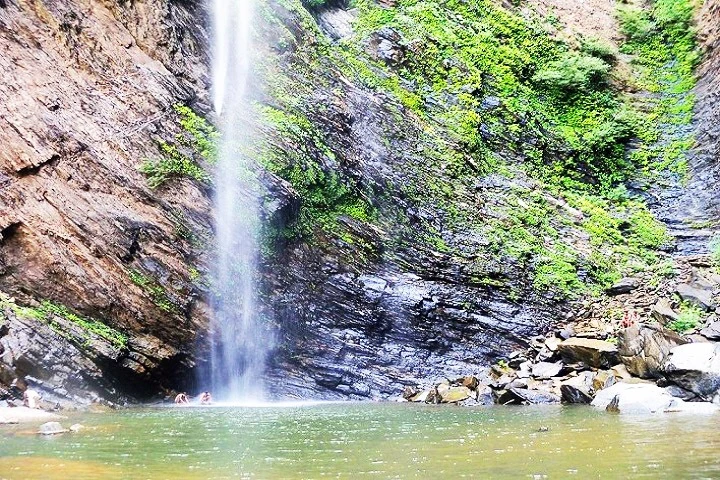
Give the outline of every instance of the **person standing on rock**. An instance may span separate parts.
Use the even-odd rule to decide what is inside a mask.
[[[40,394],[36,391],[28,387],[23,394],[23,402],[26,407],[34,409],[39,408],[39,402],[41,398]]]

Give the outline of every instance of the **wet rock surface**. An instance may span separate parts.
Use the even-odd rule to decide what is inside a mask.
[[[207,364],[209,307],[205,298],[209,289],[191,278],[206,271],[207,259],[197,241],[211,243],[210,188],[186,179],[175,179],[170,188],[150,189],[137,167],[143,159],[159,156],[158,143],[181,133],[172,105],[189,103],[200,113],[209,113],[206,14],[201,3],[154,1],[91,4],[83,0],[52,0],[41,11],[23,2],[5,2],[0,10],[0,102],[6,109],[0,117],[1,228],[0,287],[28,307],[48,298],[128,335],[125,348],[91,336],[59,317],[53,319],[69,336],[58,335],[49,323],[9,313],[0,330],[0,385],[3,398],[17,399],[28,382],[48,401],[81,403],[103,399],[119,402],[189,385],[197,366]],[[572,313],[568,304],[534,290],[522,265],[477,254],[489,239],[451,226],[440,209],[416,209],[400,193],[410,167],[430,179],[439,173],[424,169],[424,135],[414,116],[380,94],[353,84],[332,67],[310,65],[293,56],[303,41],[300,20],[282,9],[291,37],[277,52],[313,111],[303,112],[318,125],[337,158],[331,168],[359,181],[384,202],[407,212],[407,224],[430,224],[454,252],[407,237],[393,222],[373,227],[345,217],[341,221],[354,241],[319,234],[310,242],[288,242],[274,260],[263,264],[261,314],[270,318],[278,339],[267,377],[276,397],[384,399],[440,377],[475,379],[431,384],[409,396],[414,401],[447,403],[499,401],[513,403],[583,402],[627,377],[617,367],[623,355],[609,340],[636,320],[616,318],[609,311],[636,312],[640,322],[648,322],[651,308],[666,325],[677,320],[680,308],[668,281],[637,276],[614,285],[609,302],[589,300]],[[687,192],[696,190],[663,218],[678,231],[678,253],[696,253],[712,233],[711,227],[692,231],[678,218],[713,219],[716,194],[698,185],[714,185],[711,150],[716,147],[715,122],[705,121]],[[483,177],[455,192],[458,202],[479,215],[511,189],[528,186],[525,178]],[[398,32],[385,28],[372,36],[367,47],[375,59],[389,65],[401,66],[410,47]],[[638,333],[645,340],[627,348],[625,357],[641,357],[641,363],[626,362],[633,374],[654,377],[667,347]],[[688,259],[673,282],[681,296],[709,311],[715,307],[714,290],[699,284]],[[268,215],[291,218],[297,211],[297,193],[277,179],[269,179]],[[715,56],[711,56],[701,75],[698,108],[702,119],[716,118]],[[353,12],[331,9],[320,15],[321,28],[335,41],[348,36]],[[668,380],[684,384],[671,392],[707,391],[668,371]],[[480,108],[490,110],[502,107],[498,97],[485,95]],[[712,322],[697,331],[714,341]],[[506,366],[487,373],[486,366],[506,358]],[[716,25],[709,2],[703,21]],[[546,336],[565,317],[568,325]],[[674,191],[660,209],[679,197]]]

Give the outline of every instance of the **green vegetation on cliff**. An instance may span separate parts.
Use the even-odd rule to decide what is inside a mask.
[[[144,160],[138,169],[148,177],[148,184],[152,189],[157,188],[173,178],[189,178],[205,184],[210,183],[211,176],[206,167],[214,163],[217,156],[217,142],[219,135],[216,129],[208,122],[186,106],[178,104],[174,108],[182,133],[176,135],[175,140],[162,140],[158,142],[158,147],[162,155],[158,158]]]
[[[39,307],[25,307],[18,305],[15,301],[4,294],[0,293],[0,308],[6,308],[12,310],[18,317],[36,320],[46,324],[58,334],[72,341],[77,339],[58,322],[56,318],[60,318],[75,325],[88,334],[84,334],[79,347],[88,347],[90,342],[89,334],[95,335],[109,341],[115,348],[122,349],[127,348],[128,337],[123,333],[94,318],[84,317],[72,312],[64,305],[46,300],[42,301]]]
[[[488,254],[512,259],[533,274],[535,286],[573,296],[587,288],[604,288],[622,275],[647,268],[657,261],[654,251],[668,240],[662,226],[654,219],[641,198],[629,192],[624,185],[640,176],[667,170],[682,171],[684,153],[693,140],[679,131],[666,135],[667,125],[686,126],[692,106],[692,72],[697,56],[689,21],[693,5],[687,0],[662,0],[649,7],[638,7],[632,16],[622,9],[618,12],[626,39],[620,50],[633,54],[632,67],[642,80],[629,87],[659,94],[649,109],[633,95],[625,94],[612,72],[619,52],[594,38],[582,38],[577,46],[556,38],[538,19],[530,19],[491,0],[401,0],[390,7],[368,0],[358,0],[354,35],[333,46],[321,42],[317,49],[338,61],[338,66],[345,75],[395,98],[416,116],[427,137],[422,143],[434,146],[424,152],[439,174],[433,179],[418,174],[403,189],[415,203],[441,206],[449,226],[477,231],[490,238]],[[521,187],[505,193],[506,199],[485,213],[465,209],[457,202],[471,181],[495,172],[513,179],[519,174],[534,178],[534,188]],[[431,243],[452,255],[455,248],[429,227]],[[381,58],[377,46],[381,41],[395,49]],[[579,228],[587,241],[572,233]],[[639,139],[639,148],[630,147]]]

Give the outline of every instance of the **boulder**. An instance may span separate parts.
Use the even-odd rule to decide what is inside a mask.
[[[521,363],[518,370],[516,374],[518,378],[528,378],[530,377],[532,373],[531,368],[532,370],[532,364],[529,360],[525,362]]]
[[[713,340],[720,340],[720,321],[714,321],[700,331],[700,334],[708,339]]]
[[[563,340],[557,337],[553,336],[546,339],[545,343],[545,347],[552,352],[558,351],[557,350],[558,346],[561,342]]]
[[[642,324],[638,324],[622,330],[618,338],[618,347],[620,357],[628,372],[642,378],[656,378],[662,375],[663,365],[672,348],[687,343],[685,339],[674,332],[659,326]]]
[[[598,368],[609,368],[620,363],[617,346],[607,341],[585,338],[573,337],[561,342],[558,346],[558,351],[566,363],[581,362],[588,366]]]
[[[82,424],[74,424],[70,426],[69,429],[71,432],[75,433],[79,432],[85,428]]]
[[[684,389],[694,393],[704,400],[710,400],[720,388],[720,344],[710,343],[693,343],[678,346],[672,349],[663,367],[664,374],[669,381]]]
[[[669,299],[665,298],[660,298],[657,302],[653,307],[651,313],[651,317],[663,326],[678,319],[678,314],[675,312]]]
[[[472,393],[470,389],[466,387],[462,386],[456,387],[450,387],[447,389],[443,389],[443,391],[439,391],[441,403],[456,403],[467,399],[471,397]]]
[[[679,387],[676,385],[670,385],[665,387],[665,391],[674,397],[687,401],[696,399],[698,397],[694,393]]]
[[[413,402],[419,402],[423,403],[427,401],[429,396],[430,396],[431,390],[425,390],[407,398],[408,401]]]
[[[48,422],[40,425],[38,433],[45,435],[50,435],[66,433],[68,430],[64,429],[59,422]]]
[[[592,382],[592,387],[594,391],[598,391],[609,387],[617,383],[615,375],[609,370],[601,370],[593,377]]]
[[[550,378],[558,375],[563,367],[563,362],[548,363],[550,362],[540,362],[532,366],[532,375],[537,378]]]
[[[586,371],[561,383],[560,387],[561,395],[561,399],[563,403],[578,404],[587,404],[591,402],[594,391],[592,385],[592,379],[594,374],[592,372]]]
[[[712,291],[707,289],[699,288],[695,285],[688,284],[679,284],[676,288],[676,292],[683,300],[693,304],[706,311],[713,311],[717,306],[713,298]]]
[[[617,295],[622,294],[629,293],[638,288],[639,282],[637,278],[626,277],[617,282],[607,289],[607,293],[610,295]]]
[[[592,406],[622,413],[631,413],[635,414],[644,413],[652,413],[663,412],[673,404],[674,398],[662,388],[655,385],[647,383],[633,384],[620,382],[614,385],[597,393],[591,404]]]
[[[531,404],[553,404],[560,403],[560,397],[551,393],[537,390],[532,390],[520,388],[512,388],[496,392],[496,402],[503,405],[514,404],[520,404],[524,405]]]
[[[471,390],[476,390],[479,385],[479,381],[477,377],[473,376],[466,376],[457,380],[458,385],[469,388]]]
[[[618,380],[626,380],[631,378],[632,376],[624,364],[619,364],[609,369]]]

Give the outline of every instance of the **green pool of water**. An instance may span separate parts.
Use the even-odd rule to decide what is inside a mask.
[[[396,478],[448,479],[463,478],[720,478],[720,418],[716,416],[681,416],[623,417],[584,407],[497,407],[475,408],[367,403],[280,407],[174,408],[134,409],[110,413],[73,415],[62,422],[66,427],[78,421],[88,428],[78,433],[49,437],[36,435],[37,425],[0,426],[0,479],[222,479],[229,478],[294,479],[337,478],[357,479]]]

